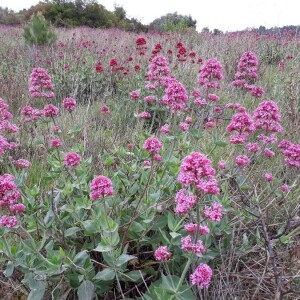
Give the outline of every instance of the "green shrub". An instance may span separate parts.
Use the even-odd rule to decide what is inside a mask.
[[[44,17],[41,12],[37,12],[39,13],[32,15],[29,25],[27,25],[24,29],[24,33],[23,35],[27,43],[31,44],[32,45],[49,45],[53,43],[56,39],[56,35],[54,31]]]

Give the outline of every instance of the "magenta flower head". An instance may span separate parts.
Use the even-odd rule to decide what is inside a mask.
[[[164,56],[157,55],[151,59],[151,62],[148,68],[147,77],[149,81],[158,81],[162,78],[167,77],[171,74],[166,58]]]
[[[167,246],[162,246],[158,247],[154,254],[155,259],[158,261],[168,261],[171,256],[171,253],[168,251]]]
[[[19,159],[15,161],[14,160],[14,164],[19,167],[23,169],[24,168],[28,168],[31,164],[28,160],[24,159]]]
[[[151,137],[147,139],[146,139],[144,143],[143,148],[145,150],[151,154],[156,154],[161,150],[162,146],[161,142],[156,138]]]
[[[110,112],[110,110],[108,106],[106,105],[104,105],[100,107],[101,114],[106,115],[108,115]]]
[[[223,214],[222,213],[222,204],[218,203],[219,202],[214,201],[210,207],[206,205],[203,211],[204,217],[209,220],[213,222],[220,222],[222,218]]]
[[[71,167],[75,167],[79,166],[81,158],[82,157],[78,154],[74,152],[70,152],[65,155],[64,162],[65,166]]]
[[[250,164],[250,158],[249,160],[248,156],[244,155],[240,155],[236,157],[235,162],[237,166],[242,166],[242,167],[246,166]]]
[[[90,198],[93,200],[97,200],[104,197],[108,196],[112,196],[114,193],[113,189],[112,182],[108,177],[101,175],[96,177],[92,180],[92,181],[90,185],[91,192],[90,194]]]
[[[63,105],[64,109],[70,112],[74,111],[76,107],[76,100],[70,97],[69,98],[65,98],[63,101]]]
[[[178,81],[174,78],[169,77],[166,81],[166,86],[165,95],[164,95],[162,100],[162,104],[166,106],[169,106],[172,111],[182,111],[185,107],[185,105],[188,101],[188,97],[187,92],[183,84]]]
[[[45,69],[41,68],[34,68],[30,76],[30,86],[29,91],[31,95],[32,98],[47,98],[45,99],[54,98],[54,95],[55,97],[53,90],[54,90],[50,76]]]
[[[280,122],[281,118],[281,117],[278,106],[274,101],[270,100],[268,101],[264,101],[259,104],[253,115],[254,120],[256,127],[256,128],[261,129],[265,131],[270,133],[274,133],[281,132],[283,129],[279,122]]]
[[[130,96],[132,100],[136,100],[140,98],[140,91],[139,90],[135,90],[131,92],[130,95]]]
[[[206,264],[200,264],[190,276],[190,280],[192,284],[196,285],[200,288],[206,288],[209,286],[212,276],[213,273],[211,268]]]
[[[264,177],[266,181],[270,182],[271,181],[273,180],[273,176],[272,173],[265,173]]]
[[[59,108],[58,108],[52,104],[47,104],[49,105],[45,105],[44,110],[44,116],[47,117],[53,117],[59,115]]]
[[[211,58],[204,63],[199,72],[198,83],[202,86],[207,89],[219,89],[220,87],[218,80],[219,81],[223,78],[222,71],[222,66],[220,62],[216,59],[215,58]]]
[[[0,218],[0,227],[4,227],[9,228],[15,227],[17,224],[17,220],[16,216],[12,216],[4,215]]]
[[[54,139],[52,139],[50,143],[50,147],[53,148],[58,148],[62,146],[62,141],[60,139],[56,138]]]
[[[204,154],[197,152],[193,152],[184,158],[181,164],[178,179],[178,181],[186,187],[190,185],[194,185],[196,189],[201,191],[205,194],[218,194],[219,190],[217,181],[215,178],[216,171],[214,169],[211,164],[211,162]]]

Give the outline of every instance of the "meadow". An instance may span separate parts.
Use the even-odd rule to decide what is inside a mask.
[[[22,27],[0,26],[0,153],[1,157],[0,192],[0,219],[1,299],[77,299],[81,300],[104,299],[298,299],[300,295],[300,131],[300,90],[300,36],[293,31],[262,35],[252,31],[217,34],[187,30],[179,32],[137,34],[114,29],[105,30],[82,27],[71,29],[56,29],[58,40],[51,46],[29,46],[24,42]]]

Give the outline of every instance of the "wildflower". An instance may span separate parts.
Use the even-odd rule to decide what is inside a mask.
[[[186,90],[183,84],[173,78],[169,78],[169,80],[167,80],[167,86],[165,91],[165,95],[164,95],[162,100],[162,104],[170,107],[172,111],[178,111],[183,110],[188,100],[188,98]]]
[[[177,204],[175,209],[175,213],[179,215],[183,215],[188,213],[194,205],[197,199],[197,198],[195,195],[191,194],[187,194],[185,189],[182,189],[176,193],[175,201]]]
[[[31,73],[30,78],[30,85],[29,91],[31,95],[32,98],[44,98],[48,99],[50,98],[54,98],[54,91],[53,93],[54,88],[52,84],[51,77],[44,68],[34,68]]]
[[[151,167],[151,162],[149,160],[145,160],[143,163],[145,167]]]
[[[70,97],[69,98],[65,98],[63,101],[63,105],[64,109],[70,112],[74,111],[76,107],[76,100]]]
[[[255,153],[259,151],[260,149],[260,147],[258,143],[250,143],[246,145],[246,147],[248,150],[249,151]]]
[[[205,218],[210,220],[211,221],[216,222],[220,222],[222,218],[222,204],[218,203],[219,202],[214,201],[210,207],[209,206],[205,206],[203,213]]]
[[[289,167],[300,167],[300,144],[294,144],[291,142],[287,140],[282,140],[279,144],[278,146],[280,150],[280,151],[285,157],[285,164]]]
[[[151,114],[148,112],[145,111],[140,113],[136,116],[140,119],[147,119],[151,118]]]
[[[207,89],[219,89],[220,87],[219,83],[217,82],[220,81],[223,77],[223,76],[221,72],[222,70],[222,66],[220,62],[216,59],[214,58],[210,58],[212,59],[207,60],[200,69],[199,73],[198,82],[199,84]]]
[[[264,151],[265,155],[270,158],[274,156],[275,156],[275,152],[274,152],[268,148],[265,148]]]
[[[158,247],[154,254],[155,259],[158,261],[168,261],[171,256],[171,253],[168,251],[167,246],[162,246]]]
[[[287,193],[290,191],[289,186],[287,184],[283,184],[281,187],[282,192]]]
[[[194,183],[196,189],[201,191],[205,194],[218,194],[219,190],[217,181],[214,176],[216,172],[211,166],[211,162],[204,154],[197,152],[193,152],[184,158],[181,164],[178,179],[178,181],[186,187]]]
[[[133,90],[130,94],[130,96],[132,100],[136,100],[140,98],[140,91],[136,90],[134,92]]]
[[[266,181],[270,182],[271,181],[273,180],[273,176],[272,173],[265,173],[264,177]]]
[[[147,139],[146,139],[144,143],[143,148],[145,150],[151,154],[156,154],[161,150],[162,146],[161,142],[158,139],[151,137]]]
[[[24,168],[28,168],[31,164],[28,160],[24,159],[19,159],[15,161],[14,160],[14,164],[23,169]]]
[[[59,109],[55,106],[53,104],[49,104],[45,106],[43,112],[44,110],[44,116],[47,117],[53,117],[58,115],[59,113]]]
[[[212,274],[212,269],[206,264],[200,264],[190,276],[190,280],[193,285],[197,285],[200,288],[207,288],[209,285],[211,280]]]
[[[107,177],[102,175],[95,177],[92,181],[90,185],[91,192],[90,194],[90,198],[93,200],[97,200],[104,197],[108,196],[112,196],[114,193],[111,180]]]
[[[248,156],[244,155],[240,155],[235,158],[235,162],[237,166],[246,166],[250,164],[250,158],[249,160]]]
[[[279,123],[280,119],[281,121],[281,116],[279,112],[279,109],[277,105],[274,101],[270,100],[268,101],[264,101],[259,104],[253,115],[253,118],[257,129],[261,129],[271,133],[277,133],[282,131],[282,127]]]
[[[202,254],[206,252],[206,249],[201,240],[199,240],[195,243],[192,242],[192,238],[189,234],[188,236],[181,238],[181,249],[184,251],[190,251],[196,254]]]
[[[62,146],[62,143],[60,139],[56,138],[54,139],[52,139],[50,143],[50,147],[53,148],[58,148]]]
[[[183,121],[187,124],[191,124],[192,122],[192,118],[190,117],[186,117],[185,121]]]
[[[155,154],[153,157],[154,160],[158,162],[162,160],[162,156],[158,154]]]
[[[156,100],[155,96],[153,96],[149,95],[149,96],[144,97],[144,102],[148,103],[152,102]]]
[[[64,162],[65,166],[74,167],[75,167],[79,166],[81,158],[82,157],[78,154],[74,152],[70,152],[65,155]]]
[[[161,79],[162,78],[167,77],[170,75],[170,71],[166,58],[163,56],[157,55],[152,58],[148,69],[147,76],[148,80],[151,81],[158,81],[158,83]]]
[[[189,124],[185,123],[186,122],[181,122],[179,125],[179,126],[182,132],[183,131],[184,132],[189,130]]]
[[[222,160],[221,159],[218,163],[218,167],[221,169],[226,169],[226,161]]]
[[[170,128],[169,124],[165,124],[161,127],[160,131],[164,134],[166,134],[170,133]]]
[[[0,227],[4,227],[9,228],[15,227],[17,224],[17,218],[14,216],[3,215],[0,219]]]
[[[108,115],[110,112],[110,110],[108,106],[106,105],[104,105],[100,107],[101,114],[106,115]]]

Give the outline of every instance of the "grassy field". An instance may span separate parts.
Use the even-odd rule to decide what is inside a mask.
[[[300,171],[300,101],[300,56],[300,37],[291,31],[276,35],[260,35],[253,31],[215,35],[188,30],[184,32],[136,34],[121,31],[84,28],[56,30],[58,38],[53,46],[30,46],[25,44],[22,28],[1,26],[0,31],[0,117],[0,152],[1,156],[0,193],[0,211],[1,299],[251,299],[298,299],[300,295]],[[54,97],[45,97],[39,92],[54,93]],[[39,94],[33,95],[33,86]]]

